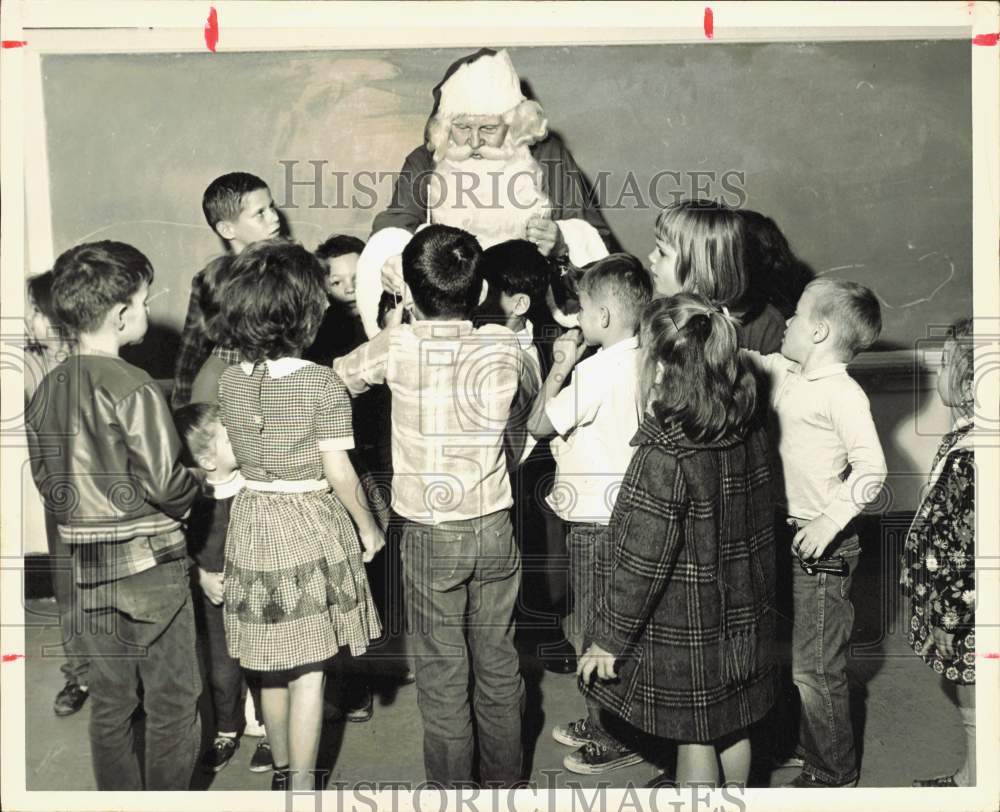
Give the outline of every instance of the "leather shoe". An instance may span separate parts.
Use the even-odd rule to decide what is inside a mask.
[[[577,657],[575,648],[564,638],[559,642],[543,646],[539,650],[539,656],[542,660],[544,668],[550,672],[560,674],[568,674],[575,673],[577,665]]]

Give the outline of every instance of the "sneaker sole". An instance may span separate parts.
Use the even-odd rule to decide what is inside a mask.
[[[249,771],[256,773],[263,773],[273,771],[273,764],[271,765],[252,765],[248,766]]]
[[[557,742],[564,745],[579,748],[587,744],[592,740],[575,737],[557,728],[553,728],[552,733],[552,738]]]
[[[219,773],[228,766],[231,762],[233,758],[231,758],[221,765],[211,767],[210,770],[213,773]]]
[[[564,768],[570,771],[578,774],[591,775],[600,774],[633,765],[640,763],[645,759],[636,752],[627,756],[623,756],[601,765],[589,765],[577,763],[568,756],[564,758],[563,763]]]

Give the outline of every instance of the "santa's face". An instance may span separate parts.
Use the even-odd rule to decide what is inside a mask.
[[[464,115],[455,117],[450,127],[450,140],[455,146],[469,150],[469,157],[476,159],[487,157],[493,158],[498,156],[488,154],[484,155],[481,151],[484,146],[488,153],[503,146],[507,133],[507,127],[500,115]]]

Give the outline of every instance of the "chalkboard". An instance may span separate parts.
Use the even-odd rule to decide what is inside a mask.
[[[971,312],[971,105],[970,48],[967,41],[870,42],[525,47],[509,49],[519,73],[604,199],[606,216],[623,248],[643,258],[650,252],[657,203],[697,192],[767,213],[782,227],[796,252],[818,272],[859,280],[874,287],[884,306],[882,349],[908,348],[934,326]],[[420,143],[434,87],[449,64],[473,48],[322,52],[44,56],[42,67],[55,253],[81,241],[106,238],[130,241],[150,256],[157,271],[156,288],[169,288],[150,307],[157,334],[138,354],[154,374],[169,375],[192,275],[221,248],[200,214],[201,193],[214,176],[238,169],[257,173],[269,183],[295,237],[311,248],[333,231],[368,236],[372,218],[386,203],[405,154]],[[287,188],[288,172],[300,182],[322,175],[321,200],[311,184]]]

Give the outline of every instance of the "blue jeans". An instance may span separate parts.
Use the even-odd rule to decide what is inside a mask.
[[[514,643],[514,609],[520,581],[520,558],[514,539],[508,509],[476,519],[448,522],[432,526],[406,521],[401,537],[407,623],[417,680],[417,697],[424,728],[424,761],[427,780],[451,787],[473,780],[473,712],[476,720],[480,758],[480,777],[483,783],[508,787],[522,779],[523,749],[521,734],[524,688]],[[471,710],[469,699],[470,656],[474,687]]]
[[[792,565],[793,619],[792,642],[792,662],[793,680],[798,691],[801,705],[797,754],[805,760],[804,771],[825,782],[840,784],[855,781],[859,776],[850,712],[847,673],[847,651],[854,619],[854,609],[850,599],[852,577],[858,562],[860,547],[857,535],[844,533],[842,539],[836,539],[824,555],[845,557],[850,573],[845,576],[823,573],[807,574],[793,556]]]
[[[145,711],[145,788],[149,790],[188,790],[199,751],[201,730],[196,706],[202,689],[197,659],[195,626],[186,561],[176,559],[115,582],[115,607],[89,619],[85,640],[90,660],[91,717],[90,734],[93,767],[98,790],[143,790],[142,771],[136,755],[132,716],[140,704],[139,689],[144,690],[141,703]]]

